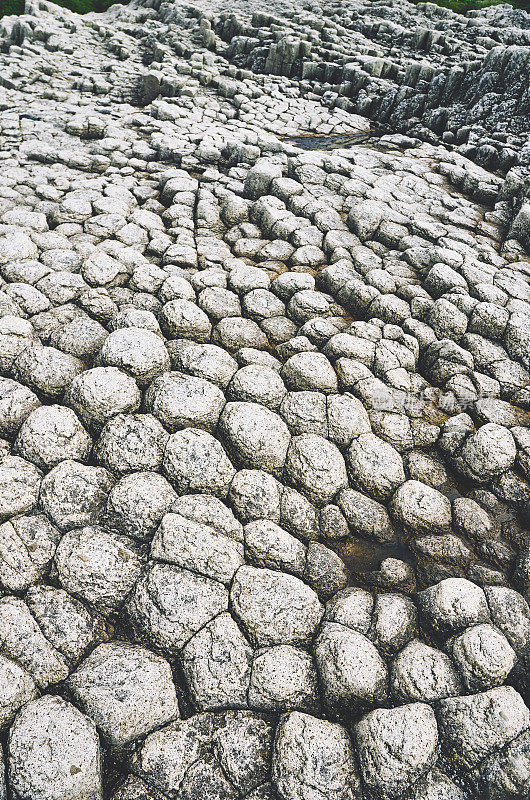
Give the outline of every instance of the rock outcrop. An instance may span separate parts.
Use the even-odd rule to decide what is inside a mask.
[[[530,14],[503,5],[459,15],[435,5],[394,0],[312,3],[137,0],[83,17],[46,2],[28,0],[24,15],[0,19],[0,781],[0,800],[442,800],[521,800],[530,794],[530,193]]]

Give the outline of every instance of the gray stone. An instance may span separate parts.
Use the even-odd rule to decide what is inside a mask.
[[[161,328],[168,338],[176,338],[189,339],[199,343],[208,342],[211,334],[211,324],[206,314],[194,303],[188,300],[180,299],[173,299],[163,306],[160,319]]]
[[[364,589],[349,587],[339,592],[326,604],[325,621],[336,623],[350,628],[367,636],[371,625],[374,602],[372,595]]]
[[[179,715],[175,688],[169,664],[162,658],[141,647],[120,642],[100,644],[68,679],[68,686],[75,699],[114,746],[121,746],[172,720]]]
[[[465,800],[465,795],[461,788],[454,783],[449,777],[435,767],[427,775],[416,782],[410,794],[410,800]]]
[[[355,736],[359,755],[361,774],[365,785],[373,792],[384,798],[398,797],[417,780],[426,774],[434,764],[437,756],[438,734],[436,719],[431,707],[423,703],[413,703],[392,709],[378,709],[367,714],[355,727]]]
[[[248,566],[242,566],[235,576],[230,592],[232,610],[256,646],[264,646],[280,644],[307,644],[316,631],[323,613],[323,609],[315,592],[300,580],[294,576]]]
[[[470,625],[490,622],[489,611],[484,592],[480,587],[463,578],[448,578],[418,594],[418,604],[421,615],[427,623],[437,630],[444,632],[460,630]]]
[[[417,614],[415,605],[408,597],[397,593],[378,593],[375,597],[372,625],[370,636],[379,649],[388,654],[392,654],[401,649],[417,633]]]
[[[422,642],[418,639],[414,639],[399,653],[392,664],[391,675],[391,684],[392,692],[397,701],[401,703],[420,702],[430,703],[436,700],[450,696],[462,694],[462,684],[459,676],[449,657],[444,653]]]
[[[101,613],[107,613],[119,607],[132,589],[141,572],[141,561],[130,540],[125,537],[115,536],[103,528],[89,526],[67,532],[60,541],[55,557],[59,578],[63,587],[75,596],[87,602]]]
[[[238,568],[245,563],[243,546],[208,526],[188,519],[178,514],[170,513],[164,516],[153,539],[150,552],[151,558],[174,564],[227,584],[229,584]]]
[[[529,754],[530,732],[524,731],[501,751],[493,753],[472,775],[472,779],[476,784],[478,793],[489,800],[507,800],[514,797],[524,797],[528,792],[530,784],[530,758]]]
[[[221,412],[225,404],[225,399],[223,393],[217,386],[202,378],[189,376],[178,372],[167,372],[154,380],[147,391],[145,397],[145,406],[164,426],[171,433],[187,427],[201,428],[210,431],[215,429]]]
[[[516,455],[516,446],[511,432],[502,426],[492,423],[487,423],[467,439],[463,447],[461,456],[466,472],[474,479],[479,482],[485,482],[509,469],[513,465]]]
[[[175,500],[172,510],[188,519],[210,527],[227,537],[238,542],[243,542],[243,527],[226,505],[214,496],[206,494],[202,495],[186,495]]]
[[[321,600],[325,601],[346,586],[348,582],[348,573],[342,559],[332,550],[319,542],[310,541],[307,550],[307,559],[305,579],[316,592]]]
[[[0,378],[0,435],[7,438],[15,437],[26,418],[41,404],[38,398],[31,390],[17,382],[7,378]]]
[[[406,466],[408,477],[413,480],[419,481],[436,489],[446,483],[448,478],[447,473],[441,462],[426,455],[424,453],[411,451],[406,458]]]
[[[315,643],[315,658],[323,688],[324,697],[329,707],[334,710],[369,707],[386,699],[388,678],[386,666],[374,645],[363,635],[352,629],[335,623],[327,622],[323,627]]]
[[[214,752],[224,773],[238,793],[246,796],[270,778],[270,766],[274,729],[272,724],[260,715],[247,711],[226,711],[221,717],[213,737]]]
[[[294,711],[281,717],[277,730],[274,744],[272,772],[274,785],[282,800],[351,800],[360,797],[360,783],[355,762],[351,741],[345,729],[340,725],[316,718],[307,714]]]
[[[530,609],[527,602],[522,595],[512,589],[502,586],[485,586],[484,590],[490,611],[492,620],[496,627],[500,629],[511,645],[514,650],[518,653],[525,650],[530,640]]]
[[[168,434],[157,419],[150,414],[119,414],[111,419],[103,428],[95,447],[95,457],[100,464],[110,471],[119,475],[135,471],[158,470],[162,463],[169,440]]]
[[[244,523],[262,519],[272,522],[280,522],[280,485],[277,480],[268,473],[261,470],[240,470],[235,475],[231,484],[228,499],[234,510],[237,517]]]
[[[381,542],[389,542],[396,538],[387,512],[383,505],[352,489],[343,489],[338,496],[337,501],[351,530],[357,535]]]
[[[82,461],[88,460],[92,447],[92,440],[73,411],[66,406],[52,405],[38,407],[27,418],[20,429],[16,442],[16,449],[21,456],[42,469],[49,469],[66,458]]]
[[[252,320],[239,317],[229,317],[222,320],[216,325],[212,335],[212,341],[218,345],[233,353],[243,348],[249,348],[264,349],[268,347],[268,342],[267,337],[258,324]]]
[[[280,413],[293,435],[308,434],[317,434],[327,438],[329,431],[327,417],[326,397],[321,393],[316,391],[297,391],[288,393],[284,398],[280,408]]]
[[[281,375],[288,389],[295,391],[305,390],[316,391],[321,391],[327,394],[337,391],[337,377],[331,364],[323,354],[316,352],[298,353],[289,358],[282,369]]]
[[[327,403],[327,413],[330,439],[341,448],[347,448],[353,440],[362,434],[371,433],[370,421],[366,411],[360,400],[352,395],[346,394],[337,394],[328,396]]]
[[[309,712],[317,712],[320,704],[317,673],[311,656],[303,650],[287,645],[279,645],[256,651],[252,665],[252,671],[248,695],[248,700],[250,707],[266,711],[282,711],[299,710]]]
[[[180,656],[182,668],[190,693],[195,704],[200,710],[220,708],[245,708],[247,704],[247,696],[250,680],[252,656],[252,650],[248,643],[229,613],[222,613],[208,623],[190,639],[184,647]]]
[[[99,738],[94,724],[72,705],[58,696],[46,695],[27,704],[18,715],[11,730],[9,740],[9,779],[11,787],[22,800],[102,800],[102,768]]]
[[[1,345],[0,350],[0,369],[4,373],[10,370],[17,356],[35,340],[36,336],[34,329],[30,321],[21,318],[12,314],[5,314],[0,320],[0,341]]]
[[[209,381],[225,390],[238,368],[237,361],[220,347],[212,344],[200,344],[184,339],[178,339],[167,343],[168,349],[174,369]]]
[[[105,510],[108,496],[114,484],[114,480],[108,471],[100,467],[89,466],[67,458],[51,470],[42,481],[40,493],[40,506],[55,525],[63,531],[71,528],[97,524]]]
[[[256,200],[267,192],[273,180],[282,176],[282,166],[264,158],[260,158],[253,167],[249,171],[245,183],[244,189],[246,197],[252,200]]]
[[[129,775],[119,787],[116,792],[112,794],[112,800],[163,800],[163,796],[154,789],[150,787],[142,780],[136,776]]]
[[[169,437],[164,454],[163,465],[164,472],[179,494],[207,492],[222,498],[226,497],[232,480],[236,472],[225,451],[221,445],[211,434],[196,428],[189,428],[173,434]]]
[[[285,465],[286,475],[294,485],[298,489],[307,496],[309,500],[318,506],[324,505],[332,500],[336,493],[347,485],[347,477],[344,459],[337,447],[323,437],[313,434],[303,434],[292,439],[288,451]]]
[[[77,376],[72,382],[65,397],[65,402],[69,404],[87,427],[98,432],[110,418],[123,413],[132,413],[139,408],[141,400],[141,394],[134,379],[116,367],[97,367],[86,371]]]
[[[106,510],[107,524],[121,533],[142,541],[151,538],[163,517],[172,507],[178,497],[166,479],[161,475],[155,472],[136,472],[124,476],[115,484],[108,495]]]
[[[18,516],[0,525],[0,582],[5,589],[10,592],[23,592],[43,578],[48,572],[58,543],[60,539],[60,532],[49,521],[45,515],[40,514],[32,516]]]
[[[442,750],[457,768],[465,772],[479,765],[488,756],[496,752],[518,736],[530,723],[530,713],[519,694],[512,687],[504,686],[481,693],[462,697],[448,698],[440,701],[437,712]]]
[[[230,316],[241,316],[241,306],[237,294],[226,289],[226,288],[214,286],[205,288],[200,294],[198,299],[198,303],[201,309],[211,318],[217,321]]]
[[[69,595],[66,591],[42,584],[33,587],[26,593],[26,603],[37,623],[48,640],[69,662],[76,664],[81,658],[89,646],[93,645],[97,638],[103,634],[103,627],[97,617],[91,615],[82,603]]]
[[[51,400],[59,400],[76,376],[84,370],[83,362],[71,355],[54,348],[37,344],[28,346],[21,350],[13,366],[13,373],[15,378],[22,383]]]
[[[320,510],[318,525],[319,530],[323,540],[328,541],[342,540],[347,538],[350,531],[344,515],[338,506],[330,503]]]
[[[465,686],[470,692],[488,689],[501,685],[506,679],[516,662],[516,654],[503,634],[488,624],[481,624],[468,628],[462,633],[453,638],[447,645],[449,651],[462,676]]]
[[[0,639],[3,651],[7,657],[16,662],[28,672],[38,686],[44,688],[67,678],[69,670],[66,661],[60,653],[52,647],[37,624],[25,603],[18,598],[5,596],[0,601]]]
[[[347,459],[348,471],[352,481],[362,490],[375,499],[385,501],[389,499],[391,495],[405,480],[405,476],[402,459],[398,452],[389,444],[373,434],[363,434],[354,440],[347,453]]]
[[[34,680],[24,669],[14,662],[0,655],[0,730],[5,731],[10,727],[19,709],[27,703],[37,697],[38,691]]]
[[[468,538],[478,541],[486,540],[494,536],[494,525],[488,513],[475,501],[469,498],[462,497],[458,497],[453,500],[453,522],[459,533]]]
[[[284,384],[277,371],[269,367],[256,364],[250,364],[243,367],[236,372],[228,387],[227,396],[228,400],[259,403],[273,411],[277,411],[286,392]]]
[[[305,542],[311,541],[319,537],[320,531],[320,515],[318,509],[312,504],[299,492],[289,487],[284,486],[281,498],[281,522],[284,527],[300,539]]]
[[[426,533],[442,534],[450,530],[452,519],[451,503],[442,493],[418,481],[410,480],[402,484],[397,490],[392,498],[390,508],[392,514],[399,523],[414,534],[425,532]]]
[[[285,531],[273,522],[265,519],[261,519],[250,523],[245,526],[245,556],[254,566],[290,572],[303,579],[306,568],[306,548],[298,539]]]
[[[108,335],[107,330],[96,320],[84,317],[77,317],[67,323],[50,337],[50,344],[63,352],[68,353],[80,359],[90,359],[96,356],[101,349]]]
[[[181,786],[186,774],[192,765],[199,759],[211,737],[213,730],[212,714],[199,714],[184,720],[177,720],[151,733],[141,742],[133,759],[134,770],[149,779],[150,789],[142,781],[141,785],[146,794],[127,794],[124,800],[157,800],[168,795],[154,795],[150,793],[158,789],[165,792],[177,791]]]
[[[223,585],[210,579],[172,565],[152,563],[137,583],[127,606],[128,615],[134,626],[150,645],[170,655],[175,655],[195,633],[220,613],[228,610],[228,592]]]
[[[42,474],[33,464],[19,457],[7,455],[0,460],[0,521],[4,521],[17,514],[25,513],[32,510],[37,503]]]
[[[257,403],[227,403],[219,420],[219,431],[235,461],[242,468],[261,469],[278,477],[282,473],[290,438],[288,428],[278,415]]]

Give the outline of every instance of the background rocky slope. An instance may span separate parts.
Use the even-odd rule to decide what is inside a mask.
[[[517,800],[530,794],[530,609],[530,430],[530,205],[528,201],[530,15],[502,6],[460,17],[434,5],[389,3],[134,3],[84,18],[47,3],[28,2],[25,15],[0,20],[0,706],[1,800],[464,800]]]

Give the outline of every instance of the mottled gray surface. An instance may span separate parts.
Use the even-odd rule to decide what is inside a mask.
[[[83,17],[41,0],[27,0],[25,14],[0,21],[0,800],[522,800],[530,793],[530,541],[530,294],[529,117],[530,15],[501,5],[460,15],[434,5],[396,0],[333,2],[139,0]]]

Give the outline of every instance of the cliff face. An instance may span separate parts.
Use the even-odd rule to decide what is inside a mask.
[[[522,800],[530,793],[530,543],[530,87],[530,15],[503,5],[460,17],[438,6],[401,1],[333,3],[240,2],[136,2],[81,17],[48,3],[28,2],[25,15],[0,21],[0,800]]]

